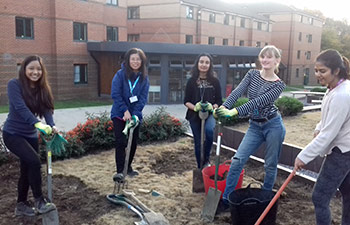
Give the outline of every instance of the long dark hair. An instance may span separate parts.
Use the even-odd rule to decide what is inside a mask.
[[[145,53],[140,49],[138,48],[130,48],[125,54],[124,58],[124,62],[126,69],[126,75],[128,79],[131,79],[133,74],[133,71],[131,67],[130,66],[130,56],[133,54],[138,54],[141,60],[141,65],[138,71],[142,73],[141,79],[145,79],[147,76],[146,60],[147,60]]]
[[[22,94],[25,102],[27,106],[31,111],[31,112],[37,116],[42,117],[47,110],[51,110],[53,114],[54,107],[52,91],[48,83],[46,66],[45,68],[42,58],[36,55],[32,55],[25,58],[21,65],[19,72],[19,80],[21,84],[22,90]],[[42,70],[42,74],[39,80],[34,83],[35,88],[31,87],[31,81],[27,78],[26,73],[26,66],[33,61],[38,61],[40,65]]]
[[[194,66],[192,68],[192,77],[196,79],[198,79],[200,73],[198,67],[199,61],[202,56],[204,56],[208,57],[210,61],[210,65],[208,70],[207,73],[207,77],[208,81],[209,81],[213,80],[215,76],[214,77],[213,62],[213,57],[208,53],[201,53],[201,54],[197,56]]]
[[[319,54],[316,58],[316,62],[320,62],[321,63],[325,66],[331,69],[332,75],[339,67],[339,75],[338,73],[339,78],[348,79],[350,78],[349,72],[350,72],[349,64],[349,60],[344,56],[343,56],[336,50],[332,49],[328,49],[319,53]]]

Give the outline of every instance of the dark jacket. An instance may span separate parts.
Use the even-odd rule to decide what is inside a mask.
[[[131,82],[133,86],[138,76],[139,79],[133,91],[133,95],[137,97],[138,101],[133,103],[130,102],[130,97],[132,97],[127,76],[126,71],[124,64],[122,64],[122,68],[116,73],[112,81],[111,92],[111,96],[114,101],[111,111],[111,117],[112,119],[116,117],[123,118],[125,110],[126,112],[128,109],[131,115],[136,115],[142,122],[142,111],[147,102],[148,98],[149,86],[149,79],[147,75],[145,79],[142,79],[142,73],[133,74],[135,79]]]
[[[40,121],[30,110],[27,106],[25,102],[23,97],[21,84],[18,79],[11,79],[8,83],[7,91],[9,103],[9,113],[3,129],[6,133],[14,134],[30,138],[37,138],[38,136],[37,130],[34,126],[34,124]],[[51,126],[54,126],[53,116],[51,110],[44,113],[44,117],[47,124]]]
[[[216,104],[220,106],[222,103],[221,87],[218,79],[214,77],[212,80],[208,80],[208,85],[204,88],[200,88],[196,78],[192,77],[188,80],[186,87],[184,101],[184,105],[185,103],[189,102],[195,105],[197,102],[201,101],[202,96],[203,98],[203,102],[208,102],[212,104],[212,105]],[[186,115],[186,119],[189,120],[194,117],[198,117],[199,120],[198,114],[192,110],[188,109]]]

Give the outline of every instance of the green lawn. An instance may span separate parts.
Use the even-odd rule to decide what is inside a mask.
[[[104,99],[106,100],[97,100],[93,101],[85,100],[77,100],[63,101],[59,101],[55,102],[55,109],[73,108],[84,107],[95,106],[112,105],[112,100]],[[7,113],[8,111],[8,105],[0,105],[0,113]]]

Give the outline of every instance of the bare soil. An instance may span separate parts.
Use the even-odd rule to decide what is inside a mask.
[[[204,193],[192,193],[192,170],[196,166],[193,149],[193,142],[191,138],[182,138],[174,142],[166,142],[138,147],[133,165],[141,173],[138,177],[128,178],[129,184],[128,188],[133,190],[139,199],[153,210],[162,213],[172,225],[197,224],[204,224],[200,219],[200,214],[206,197]],[[105,196],[113,192],[114,184],[111,176],[115,173],[114,149],[94,155],[90,155],[82,158],[53,162],[53,202],[58,206],[60,224],[67,225],[89,224],[94,225],[127,225],[139,220],[133,213],[124,207],[110,203]],[[277,225],[306,225],[315,224],[314,211],[311,199],[312,185],[302,182],[298,179],[293,179],[286,188],[278,204]],[[0,167],[0,224],[13,225],[42,224],[40,215],[33,218],[17,217],[13,216],[16,202],[16,185],[19,173],[18,160],[12,157],[11,162]],[[320,112],[301,113],[297,116],[284,118],[287,132],[285,142],[303,147],[312,139],[313,130],[320,117]],[[243,187],[254,181],[263,181],[263,167],[259,162],[249,161],[246,166]],[[333,224],[340,224],[341,214],[341,202],[339,197],[335,197],[332,201]],[[229,213],[224,213],[215,217],[213,224],[221,225],[230,224],[231,218]],[[279,189],[289,174],[280,171],[274,188]],[[162,194],[157,197],[142,192],[138,189],[154,190]],[[232,157],[233,153],[222,150],[221,162]],[[46,187],[45,165],[43,165],[43,187],[46,194]],[[241,124],[235,128],[243,131],[247,130],[247,124]]]

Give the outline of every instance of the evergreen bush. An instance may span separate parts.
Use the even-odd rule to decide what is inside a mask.
[[[279,98],[275,103],[282,115],[283,116],[292,116],[297,114],[297,113],[302,111],[303,107],[303,103],[302,103],[298,100],[294,98],[286,96],[282,96],[284,97]]]
[[[320,87],[316,87],[314,88],[313,88],[309,91],[314,92],[326,92],[327,88]]]

